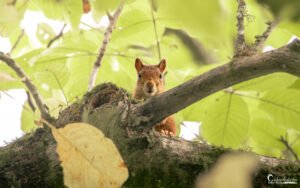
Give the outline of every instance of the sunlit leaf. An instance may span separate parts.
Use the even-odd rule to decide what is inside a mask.
[[[115,31],[113,32],[110,45],[113,47],[118,46],[118,47],[134,45],[139,46],[146,48],[156,43],[156,39],[151,14],[151,7],[149,1],[135,1],[135,2],[127,5],[122,12],[122,14],[118,20]],[[157,22],[156,30],[158,35],[159,40],[160,40],[165,28]]]
[[[54,137],[57,142],[57,152],[63,168],[64,178],[64,182],[66,186],[74,188],[89,187],[120,187],[128,177],[128,170],[117,149],[113,142],[110,139],[106,138],[102,132],[96,128],[86,123],[74,123],[66,125],[64,128],[59,129],[51,128]]]
[[[81,16],[83,12],[82,3],[82,1],[78,0],[59,0],[61,1],[54,0],[50,0],[46,1],[42,0],[32,0],[31,2],[30,0],[31,6],[31,8],[35,10],[40,10],[49,18],[54,19],[58,19],[60,20],[71,24],[73,28],[77,28],[79,24]]]
[[[293,128],[299,131],[300,129],[300,90],[287,89],[285,90],[276,90],[272,92],[269,92],[260,99],[261,103],[260,103],[259,107],[267,112],[274,119],[274,123],[276,123],[276,125],[288,128]]]
[[[288,129],[287,132],[287,140],[290,146],[296,154],[298,154],[299,157],[300,155],[300,132],[293,129]]]
[[[232,41],[227,37],[233,35],[233,30],[235,22],[234,17],[230,17],[230,16],[234,10],[228,7],[230,10],[223,9],[220,1],[215,0],[211,1],[204,1],[192,0],[187,3],[183,5],[182,1],[178,0],[173,0],[171,6],[169,0],[159,0],[158,3],[158,22],[168,27],[176,29],[182,29],[182,28],[192,36],[200,40],[201,43],[205,45],[208,49],[215,50],[214,53],[224,60],[231,55],[232,51]],[[234,5],[235,1],[231,1],[227,4]]]
[[[110,1],[102,0],[91,0],[90,3],[92,8],[92,12],[95,19],[96,20],[100,20],[101,16],[103,16],[106,12],[111,12],[115,10],[119,4],[120,2],[120,0],[108,0]]]
[[[299,78],[296,80],[295,81],[289,88],[292,89],[300,89],[300,78]]]
[[[231,147],[235,148],[242,145],[246,140],[248,134],[249,122],[249,117],[248,108],[245,102],[240,97],[228,94],[219,98],[212,104],[211,104],[207,110],[207,113],[203,120],[201,128],[202,134],[205,139],[209,142],[216,145],[222,145],[226,147]]]
[[[290,74],[284,73],[275,73],[268,75],[250,80],[245,82],[243,82],[234,86],[235,89],[247,91],[256,91],[260,92],[273,91],[277,89],[281,89],[287,88],[292,84],[294,83],[297,78],[297,77]]]
[[[35,122],[37,120],[39,112],[33,112],[28,103],[27,101],[24,105],[21,116],[21,128],[23,132],[31,132],[37,128],[37,124],[36,126]]]
[[[44,23],[40,23],[37,28],[36,35],[40,42],[44,44],[49,42],[49,40],[53,38],[56,35],[52,28],[48,24]]]
[[[253,120],[251,123],[249,134],[250,138],[249,145],[253,150],[254,152],[265,155],[280,157],[281,153],[281,152],[284,148],[284,146],[280,141],[280,137],[285,135],[286,128],[280,127],[274,124],[274,121],[269,117],[268,119],[268,115],[263,112],[258,111],[255,113],[260,113],[264,116],[262,116]]]
[[[218,102],[219,102],[220,98],[224,100],[224,92],[218,92],[214,94],[205,98],[204,99],[197,102],[186,108],[178,113],[179,114],[182,116],[183,116],[183,120],[187,121],[191,121],[202,122],[210,112],[211,108],[211,107],[209,106],[214,105]]]
[[[5,36],[9,35],[19,24],[23,17],[23,15],[27,7],[27,0],[19,0],[14,2],[7,0],[3,0],[1,1],[0,2],[0,35]]]

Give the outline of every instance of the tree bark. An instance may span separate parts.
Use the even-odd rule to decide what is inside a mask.
[[[57,120],[53,124],[57,127],[62,127],[69,123],[76,122],[87,122],[97,127],[109,138],[115,143],[129,169],[130,176],[123,187],[193,187],[195,179],[199,173],[207,172],[221,155],[233,150],[220,147],[216,147],[203,143],[190,142],[175,138],[163,136],[149,129],[165,117],[176,112],[197,101],[217,91],[237,83],[278,71],[286,72],[300,76],[300,41],[296,40],[292,43],[279,49],[262,54],[232,60],[229,64],[224,65],[212,70],[143,103],[133,100],[127,92],[111,84],[104,84],[96,87],[84,96],[82,100],[71,105],[62,112]],[[55,152],[56,144],[48,128],[39,128],[34,133],[26,135],[12,143],[0,149],[0,187],[64,187],[62,168]],[[272,174],[276,177],[288,177],[299,178],[300,164],[263,156],[259,156],[260,162],[260,168],[253,177],[254,187],[268,187],[267,175]]]
[[[177,112],[198,101],[218,91],[248,80],[276,72],[284,72],[300,77],[300,39],[296,39],[288,45],[281,48],[260,54],[255,54],[251,56],[232,59],[230,62],[198,76],[184,83],[157,96],[152,97],[151,99],[139,105],[134,109],[132,114],[136,120],[136,126],[140,125],[146,131],[166,117]]]

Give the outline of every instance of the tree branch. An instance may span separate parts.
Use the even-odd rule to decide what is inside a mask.
[[[139,128],[146,131],[162,120],[166,117],[177,112],[194,103],[218,91],[239,83],[265,75],[277,72],[284,72],[299,76],[300,76],[300,39],[296,39],[288,45],[272,51],[266,52],[262,54],[257,54],[252,56],[235,59],[226,64],[213,69],[210,71],[196,77],[176,87],[150,99],[144,103],[135,106],[132,115],[136,120],[135,125],[140,125]]]
[[[64,24],[61,30],[58,34],[59,35],[57,35],[53,38],[51,39],[47,45],[47,48],[49,48],[53,43],[54,42],[59,39],[59,38],[63,36],[63,32],[65,28],[67,25],[68,24]]]
[[[30,108],[34,113],[36,109],[36,108],[33,102],[29,92],[27,91],[26,90],[27,100]]]
[[[235,53],[234,57],[242,56],[242,55],[246,48],[245,39],[244,21],[246,10],[246,4],[244,0],[237,0],[238,6],[237,14],[236,19],[237,17],[237,37]]]
[[[268,38],[272,31],[274,27],[278,24],[279,20],[277,19],[275,19],[275,20],[271,22],[267,22],[267,27],[265,31],[264,31],[262,35],[254,37],[256,38],[254,45],[254,49],[257,51],[261,50],[265,42]]]
[[[1,52],[0,53],[0,60],[1,60],[14,70],[24,83],[32,95],[36,103],[36,104],[40,111],[43,118],[48,119],[50,118],[50,115],[47,110],[43,101],[43,100],[36,87],[31,81],[22,68],[12,59],[8,56]]]
[[[102,60],[104,56],[106,49],[107,46],[109,42],[115,25],[119,16],[120,15],[124,5],[124,1],[126,0],[121,0],[121,2],[119,6],[113,15],[109,20],[109,24],[104,34],[104,40],[103,38],[101,49],[100,47],[99,52],[96,61],[94,62],[94,66],[92,71],[88,85],[88,91],[91,91],[95,84],[96,79],[98,71],[101,65]]]

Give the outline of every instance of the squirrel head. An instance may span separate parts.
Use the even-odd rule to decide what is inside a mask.
[[[140,92],[142,92],[144,98],[148,98],[163,92],[164,88],[164,82],[163,73],[166,67],[166,60],[162,59],[159,64],[155,65],[144,65],[141,60],[138,57],[135,61],[135,67],[137,71],[138,77],[137,86],[140,90]]]

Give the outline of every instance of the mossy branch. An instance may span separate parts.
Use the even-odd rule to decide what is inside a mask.
[[[38,108],[41,113],[41,116],[46,119],[48,119],[51,117],[50,114],[49,114],[45,104],[43,101],[42,97],[35,86],[27,75],[24,71],[13,59],[1,52],[0,53],[0,60],[1,60],[14,70],[16,73],[20,78],[24,84],[25,84],[29,91],[32,95]]]

